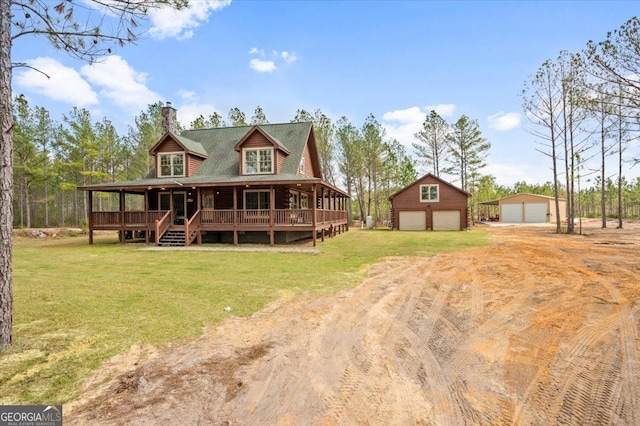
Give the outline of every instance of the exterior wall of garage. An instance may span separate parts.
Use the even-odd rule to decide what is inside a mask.
[[[468,194],[447,182],[432,175],[428,174],[391,196],[392,207],[393,229],[400,229],[400,212],[405,211],[426,211],[426,220],[425,229],[429,230],[433,230],[433,211],[460,211],[460,230],[465,230],[467,226],[468,215],[467,208]],[[438,184],[439,199],[436,201],[421,202],[420,185],[433,185]]]
[[[547,213],[546,222],[555,223],[557,222],[555,206],[555,199],[552,197],[530,194],[518,194],[513,196],[502,198],[504,199],[499,200],[499,211],[502,213],[504,205],[510,205],[510,208],[516,208],[512,206],[517,204],[521,206],[521,221],[525,222],[527,217],[526,204],[534,204],[545,203],[547,207]],[[561,218],[566,215],[566,200],[560,199],[559,201]],[[501,216],[501,222],[503,219]]]

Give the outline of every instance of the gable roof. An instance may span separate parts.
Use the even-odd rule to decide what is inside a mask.
[[[390,196],[389,195],[389,200],[392,200],[394,197],[415,185],[420,184],[429,178],[431,178],[437,181],[442,184],[446,185],[469,197],[471,196],[471,194],[440,178],[436,176],[431,173],[428,173],[405,187],[396,192]]]
[[[158,148],[161,145],[169,138],[175,140],[185,151],[199,156],[204,158],[208,157],[207,153],[201,144],[199,143],[175,134],[171,132],[166,132],[160,139],[149,151],[150,154],[155,155],[155,152]]]
[[[268,124],[256,126],[245,126],[190,130],[182,131],[181,137],[199,143],[210,156],[210,160],[203,162],[195,176],[207,176],[230,177],[238,176],[239,156],[235,148],[238,143],[250,135],[256,128],[289,153],[292,158],[284,162],[283,168],[280,170],[280,174],[297,175],[297,169],[309,136],[312,131],[312,124],[308,122],[298,123]]]
[[[79,189],[94,190],[102,189],[107,190],[139,189],[153,186],[172,187],[187,185],[217,186],[247,184],[311,183],[320,183],[346,196],[344,191],[322,180],[312,124],[308,122],[273,124],[189,130],[183,131],[179,136],[172,133],[165,134],[150,152],[155,149],[170,136],[192,153],[199,152],[206,158],[192,177],[156,178],[155,171],[151,171],[145,178],[129,181],[98,184],[79,187]],[[265,133],[288,154],[278,174],[240,175],[239,170],[240,155],[234,148],[238,142],[254,131],[254,127]],[[306,147],[308,147],[312,163],[312,170],[317,171],[314,177],[298,175],[298,167]]]

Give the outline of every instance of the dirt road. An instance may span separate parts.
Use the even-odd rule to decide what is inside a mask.
[[[136,348],[111,360],[87,387],[83,400],[65,407],[66,424],[288,424],[424,424],[447,425],[476,424],[640,424],[640,366],[639,362],[640,230],[587,230],[588,236],[556,236],[547,228],[498,228],[490,230],[497,246],[424,258],[389,258],[373,267],[367,279],[358,288],[327,297],[308,297],[283,300],[248,319],[231,319],[191,343],[159,352],[153,348]]]

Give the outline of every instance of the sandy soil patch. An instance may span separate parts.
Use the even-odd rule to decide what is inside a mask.
[[[423,258],[389,258],[372,267],[367,279],[357,288],[326,297],[301,297],[279,301],[248,319],[232,318],[190,343],[162,349],[136,347],[112,360],[88,382],[82,399],[65,407],[66,424],[319,424],[426,424],[449,425],[472,424],[640,424],[639,304],[640,288],[640,227],[630,222],[627,229],[585,227],[583,236],[562,236],[540,227],[503,227],[489,229],[496,246]]]

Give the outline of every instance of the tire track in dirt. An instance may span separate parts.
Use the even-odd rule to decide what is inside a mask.
[[[640,377],[637,373],[639,364],[638,355],[637,336],[635,326],[628,301],[622,294],[609,280],[603,279],[599,279],[602,284],[612,296],[619,310],[619,321],[618,323],[620,338],[619,337],[622,354],[622,362],[621,375],[624,381],[627,392],[623,392],[622,396],[628,396],[627,403],[630,407],[628,411],[630,424],[637,424],[640,420],[636,415],[638,407],[638,394],[633,392],[634,385]]]
[[[359,287],[330,296],[297,298],[273,306],[249,319],[235,319],[176,355],[171,350],[145,369],[158,368],[151,385],[140,386],[129,400],[114,395],[110,407],[123,403],[115,413],[92,405],[70,412],[68,424],[86,424],[88,419],[97,424],[135,424],[146,415],[159,425],[186,421],[219,424],[307,424],[311,425],[358,424],[429,424],[448,425],[471,424],[638,424],[640,385],[637,339],[640,293],[635,251],[611,246],[594,246],[590,239],[561,237],[537,230],[505,231],[493,234],[500,244],[490,249],[441,254],[430,258],[389,258],[373,266]],[[234,358],[240,360],[247,347],[269,345],[267,353],[233,367]],[[212,365],[212,372],[221,371],[210,361],[218,359],[230,366],[225,384],[198,365]],[[172,406],[184,418],[170,417]],[[170,388],[178,382],[192,388]],[[228,390],[236,382],[240,388]]]
[[[364,319],[357,322],[360,338],[352,348],[352,356],[338,387],[340,399],[333,399],[333,405],[330,409],[328,417],[341,424],[359,424],[373,413],[378,413],[379,420],[391,422],[394,414],[401,415],[399,411],[386,409],[386,401],[391,398],[390,394],[408,395],[413,391],[405,380],[393,383],[394,387],[388,385],[393,374],[385,365],[388,348],[393,348],[393,344],[389,344],[389,332],[394,323],[405,316],[412,308],[415,290],[400,278],[394,278],[391,289],[360,316]],[[412,275],[417,273],[418,264],[413,260],[408,264],[400,265],[401,269],[412,271]],[[413,412],[414,406],[412,399],[399,398],[408,405],[404,408]]]

